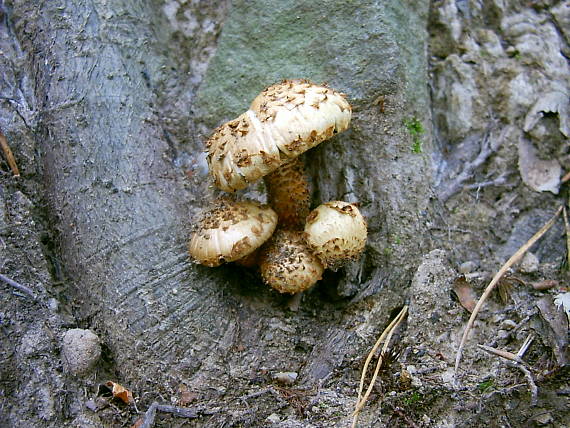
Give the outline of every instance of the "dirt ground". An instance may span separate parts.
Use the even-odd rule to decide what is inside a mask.
[[[0,280],[0,425],[8,427],[139,427],[153,401],[186,409],[185,415],[158,410],[154,427],[270,427],[350,427],[360,376],[366,356],[382,330],[405,303],[410,313],[392,341],[391,349],[364,409],[360,412],[358,427],[570,427],[570,356],[568,348],[568,310],[557,304],[570,292],[567,238],[562,214],[519,263],[510,268],[478,315],[466,344],[456,380],[454,376],[455,355],[469,316],[468,310],[503,264],[563,207],[569,208],[569,181],[562,178],[570,170],[569,111],[570,4],[566,1],[506,2],[498,0],[482,2],[441,0],[433,2],[430,17],[429,65],[435,150],[431,157],[435,171],[431,223],[425,233],[432,245],[420,261],[404,297],[388,289],[386,299],[393,299],[393,314],[378,314],[379,307],[368,301],[366,289],[344,300],[342,286],[333,294],[323,285],[304,296],[301,311],[284,310],[290,303],[284,298],[273,304],[283,310],[283,317],[273,319],[275,337],[267,341],[277,348],[282,347],[294,316],[325,325],[327,314],[350,313],[369,307],[370,311],[347,329],[355,332],[354,353],[348,353],[328,376],[316,382],[296,383],[297,370],[284,366],[282,374],[262,367],[254,376],[233,365],[236,360],[213,361],[237,379],[235,385],[211,385],[198,391],[183,384],[156,385],[152,379],[142,379],[135,385],[123,385],[134,392],[134,401],[128,404],[112,396],[106,381],[122,379],[103,337],[89,341],[84,331],[79,338],[71,336],[73,329],[90,329],[90,319],[78,319],[57,257],[43,192],[30,117],[2,102],[0,129],[9,126],[18,142],[15,157],[24,176],[16,178],[5,156],[0,158],[0,273],[33,290],[33,296]],[[483,350],[478,344],[516,354],[530,336],[532,340],[519,365]],[[315,338],[299,339],[292,347],[291,361],[309,354]],[[250,296],[255,307],[262,286],[257,282],[250,291],[238,286],[230,291]],[[315,315],[302,308],[322,308],[322,314]],[[233,277],[236,271],[228,267],[221,275]],[[336,282],[333,274],[323,281]],[[240,271],[247,283],[250,274]]]

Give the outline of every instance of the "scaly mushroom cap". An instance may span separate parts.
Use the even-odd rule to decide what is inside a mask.
[[[357,259],[365,247],[367,236],[367,224],[357,207],[353,204],[341,201],[332,201],[319,206],[308,215],[305,227],[305,238],[307,243],[326,268],[336,269],[348,261]]]
[[[217,128],[207,142],[209,167],[216,187],[229,192],[245,188],[249,184],[273,171],[283,164],[294,158],[323,141],[348,128],[351,116],[351,108],[344,95],[327,87],[316,85],[304,80],[287,80],[268,88],[255,98],[247,112]]]
[[[279,230],[261,250],[260,267],[261,276],[266,283],[281,293],[297,293],[308,289],[321,279],[324,268],[320,262],[312,253],[304,242],[302,232],[283,230]]]
[[[277,222],[277,214],[270,208],[253,201],[234,202],[226,199],[222,199],[214,202],[213,206],[203,213],[189,244],[189,253],[198,263],[212,267],[218,266],[222,263],[236,261],[248,255],[263,244],[274,232]]]

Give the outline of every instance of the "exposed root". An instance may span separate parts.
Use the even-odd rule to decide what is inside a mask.
[[[14,156],[9,146],[6,138],[0,130],[0,146],[3,152],[7,162],[14,176],[15,177],[19,177],[20,173]]]
[[[480,167],[490,156],[494,151],[490,141],[491,130],[488,130],[482,140],[479,154],[477,155],[475,159],[469,162],[466,162],[461,173],[457,175],[454,179],[441,185],[437,192],[439,199],[443,202],[447,201],[452,196],[461,190],[464,182],[472,178],[476,169]],[[500,184],[504,184],[503,179],[499,177]],[[476,187],[484,187],[481,185],[476,185]]]
[[[194,408],[188,408],[180,407],[169,405],[163,405],[153,402],[145,414],[143,422],[138,428],[150,428],[153,426],[157,411],[159,411],[167,413],[171,413],[178,417],[191,418],[195,418],[199,417],[198,411]]]
[[[0,275],[0,280],[22,292],[34,299],[36,298],[32,290],[28,287],[21,284],[1,274]]]

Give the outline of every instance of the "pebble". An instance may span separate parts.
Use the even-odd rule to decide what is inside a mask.
[[[281,419],[276,413],[273,413],[267,417],[266,420],[268,422],[272,424],[275,424],[280,423]]]
[[[552,423],[554,420],[553,416],[549,413],[544,413],[535,417],[534,420],[535,421],[537,425],[542,426],[548,425]]]
[[[462,274],[467,274],[472,272],[477,268],[477,264],[475,262],[471,261],[466,261],[459,266],[459,272]]]
[[[506,320],[502,321],[500,327],[504,330],[509,330],[514,329],[517,325],[518,324],[514,321],[509,319],[504,319]]]
[[[279,383],[286,385],[292,385],[296,380],[298,376],[298,373],[294,372],[278,372],[273,375],[273,379]]]
[[[64,361],[71,373],[78,375],[85,375],[93,368],[100,357],[101,353],[101,348],[100,341],[97,335],[90,330],[80,329],[70,329],[64,334],[62,342],[62,353]]]
[[[530,252],[527,252],[523,258],[519,267],[519,270],[524,273],[532,273],[538,271],[539,265],[539,261],[537,257],[537,256]]]

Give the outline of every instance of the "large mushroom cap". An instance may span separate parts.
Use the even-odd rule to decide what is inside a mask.
[[[351,116],[351,108],[344,95],[325,86],[319,86],[304,80],[287,80],[266,89],[255,98],[247,112],[217,128],[214,133],[207,142],[209,167],[216,187],[229,192],[245,188],[250,183],[262,177],[321,142],[348,128]]]
[[[365,219],[355,205],[341,201],[332,201],[319,206],[308,215],[305,227],[305,238],[309,246],[325,267],[335,269],[350,260],[354,260],[359,257],[365,246],[367,235],[367,225]]]
[[[214,202],[213,206],[203,213],[189,244],[189,254],[199,263],[211,267],[218,266],[222,263],[236,261],[248,255],[263,244],[274,232],[277,222],[277,215],[271,208],[253,201],[234,202],[226,199],[221,199]]]
[[[269,285],[281,293],[297,293],[308,289],[321,279],[324,268],[317,258],[311,252],[304,242],[302,232],[283,230],[279,230],[261,250],[262,254],[260,260],[260,270],[263,280]]]

